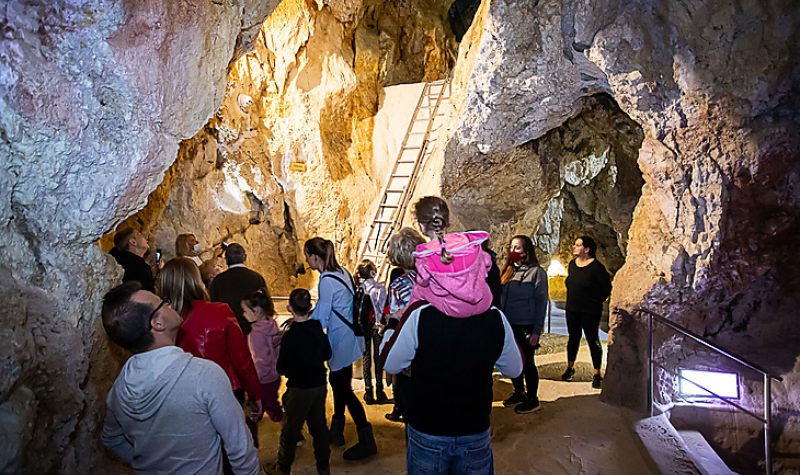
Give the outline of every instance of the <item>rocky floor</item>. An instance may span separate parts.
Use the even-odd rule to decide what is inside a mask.
[[[512,388],[509,380],[498,376],[494,388],[494,408],[492,413],[493,445],[496,473],[501,475],[538,473],[553,474],[644,474],[652,473],[641,454],[632,426],[636,418],[632,412],[599,402],[599,391],[590,388],[591,367],[585,342],[581,348],[578,360],[576,380],[568,383],[557,380],[563,370],[565,358],[563,351],[566,337],[552,335],[542,342],[544,354],[536,358],[541,371],[542,378],[539,393],[543,409],[533,414],[519,415],[502,406],[502,400],[510,394]],[[402,425],[387,421],[383,415],[391,409],[391,405],[367,406],[368,419],[373,423],[380,455],[364,462],[344,462],[341,457],[343,448],[333,448],[331,460],[332,472],[351,474],[398,474],[406,472],[404,431]],[[276,460],[279,429],[277,424],[265,420],[260,425],[260,460],[267,466]],[[315,474],[312,449],[310,441],[299,448],[292,472],[298,474]],[[356,441],[355,428],[349,417],[345,434],[348,447]],[[363,384],[361,380],[353,380],[359,397],[363,397]],[[328,415],[332,411],[329,395]]]

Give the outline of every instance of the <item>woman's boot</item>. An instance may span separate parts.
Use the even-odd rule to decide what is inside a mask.
[[[334,415],[332,417],[329,432],[330,444],[334,446],[340,447],[345,445],[344,431],[345,421],[345,416],[338,417]]]
[[[368,457],[377,454],[377,448],[371,425],[367,424],[366,426],[357,429],[358,437],[359,441],[352,447],[344,451],[343,456],[344,460],[360,460]]]

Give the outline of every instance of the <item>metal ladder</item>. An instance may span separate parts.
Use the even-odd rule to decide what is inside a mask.
[[[368,233],[359,245],[358,260],[359,264],[364,259],[371,259],[378,268],[377,281],[385,280],[390,266],[386,255],[389,240],[394,233],[400,229],[407,207],[416,187],[418,174],[433,151],[439,124],[435,120],[443,115],[438,112],[442,103],[450,97],[450,78],[441,80],[425,83],[393,165],[383,188],[379,204],[370,225]]]

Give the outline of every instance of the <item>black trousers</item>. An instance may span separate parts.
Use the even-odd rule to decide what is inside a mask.
[[[365,344],[365,350],[363,358],[363,374],[366,392],[370,393],[373,387],[372,382],[372,363],[375,362],[375,386],[378,392],[383,391],[383,379],[382,377],[383,369],[380,363],[380,344],[381,338],[378,334],[376,325],[364,326]]]
[[[578,353],[582,332],[585,337],[589,346],[594,369],[599,370],[602,364],[602,347],[599,338],[599,328],[601,316],[601,312],[577,312],[566,310],[566,319],[569,336],[567,347],[567,351],[568,361],[575,361]]]
[[[334,408],[334,417],[341,418],[345,416],[345,407],[349,411],[352,418],[357,427],[361,428],[368,425],[365,411],[361,403],[356,396],[352,389],[352,365],[349,365],[337,371],[331,371],[329,375],[329,381],[332,389]]]
[[[318,466],[327,466],[330,456],[329,437],[325,409],[327,390],[326,385],[315,388],[304,389],[292,387],[287,388],[282,399],[285,414],[279,442],[278,463],[284,470],[290,468],[294,460],[297,443],[300,439],[302,426],[307,422],[309,432],[313,439],[314,454]]]
[[[521,375],[512,379],[515,392],[522,393],[527,393],[528,398],[538,398],[539,375],[535,364],[534,357],[535,348],[529,343],[528,338],[533,331],[533,325],[512,325],[511,326],[516,341],[522,352],[523,364],[523,371]],[[524,390],[527,386],[527,392]]]

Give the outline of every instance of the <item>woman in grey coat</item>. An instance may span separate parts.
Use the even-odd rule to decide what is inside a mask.
[[[523,354],[523,374],[512,380],[515,392],[503,402],[506,407],[515,406],[516,413],[527,413],[536,411],[541,408],[538,398],[539,375],[534,360],[534,353],[539,344],[539,339],[542,332],[549,299],[547,274],[538,262],[532,240],[527,235],[517,235],[511,239],[508,256],[501,274],[502,291],[501,296],[501,308],[511,325],[516,340]]]

